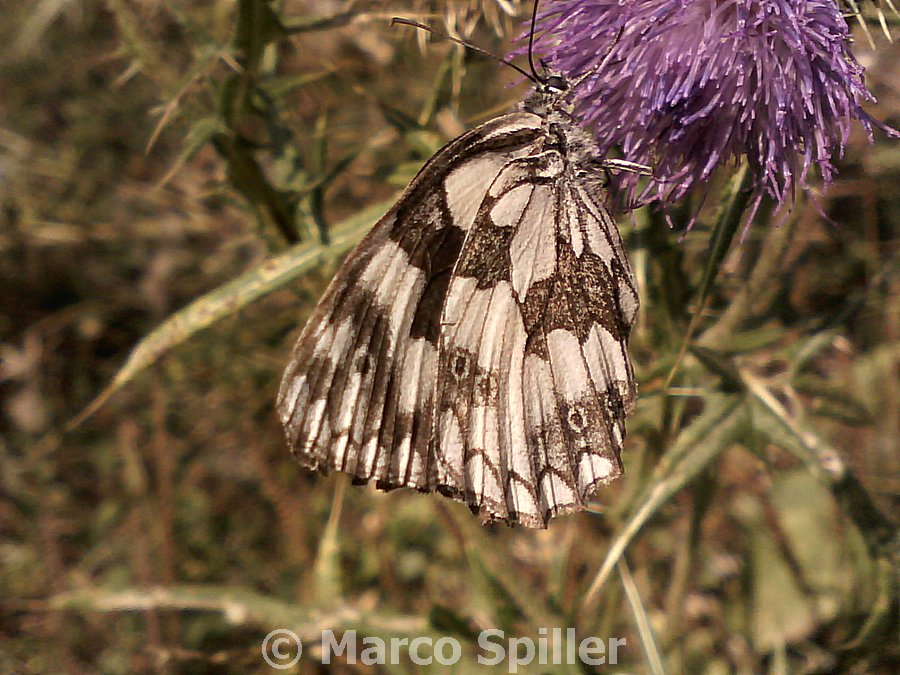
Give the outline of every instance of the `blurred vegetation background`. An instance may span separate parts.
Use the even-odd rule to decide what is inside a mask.
[[[857,127],[836,184],[776,228],[764,212],[743,240],[723,236],[740,178],[721,176],[722,203],[706,205],[686,236],[646,208],[623,220],[644,303],[632,348],[641,385],[638,411],[629,419],[625,478],[598,493],[593,511],[559,519],[542,533],[480,524],[462,506],[435,496],[345,488],[341,476],[310,476],[291,460],[272,404],[294,338],[336,266],[428,156],[459,132],[514,106],[524,92],[512,70],[407,28],[388,28],[394,14],[426,21],[503,55],[531,4],[512,0],[375,2],[223,0],[35,0],[27,3],[1,1],[0,109],[0,672],[268,672],[259,644],[272,628],[289,627],[305,640],[304,657],[292,672],[358,672],[366,665],[320,664],[319,634],[328,628],[382,636],[453,635],[465,645],[457,672],[473,672],[477,632],[488,627],[535,639],[541,627],[577,627],[579,636],[626,637],[615,672],[728,673],[889,673],[900,667],[896,593],[900,330],[896,250],[900,195],[900,148],[881,133],[871,146]],[[878,101],[868,112],[900,128],[900,47],[883,36],[872,13],[871,44],[860,34],[855,47]],[[593,672],[590,668],[532,665],[525,672]],[[407,660],[382,672],[427,671]],[[111,382],[115,384],[83,420],[76,419]]]

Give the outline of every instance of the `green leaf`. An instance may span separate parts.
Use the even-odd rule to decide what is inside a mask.
[[[285,35],[293,35],[305,32],[310,32],[330,29],[344,26],[350,23],[354,18],[362,13],[359,9],[351,7],[350,9],[331,15],[315,15],[293,18],[289,21],[283,23]]]
[[[276,76],[268,78],[259,84],[259,88],[265,92],[272,100],[279,101],[294,91],[307,85],[318,81],[332,74],[334,70],[325,70],[320,71],[289,76]]]
[[[848,425],[863,426],[872,424],[874,420],[871,414],[863,403],[849,395],[845,388],[828,382],[816,376],[807,374],[796,377],[793,381],[793,385],[798,392],[816,398],[812,413],[818,416],[837,419]]]
[[[865,620],[859,626],[856,634],[842,647],[847,650],[858,649],[868,643],[876,650],[880,650],[883,646],[887,635],[894,636],[896,627],[896,609],[898,605],[898,596],[896,556],[892,558],[884,557],[878,559],[872,576],[875,589],[874,598],[869,605],[869,610]]]
[[[773,442],[795,455],[818,480],[829,488],[837,501],[859,529],[872,555],[876,557],[895,555],[894,547],[900,529],[883,514],[835,449],[828,444],[808,425],[792,416],[762,382],[746,372],[741,372],[750,395],[755,430],[765,434]]]
[[[288,191],[278,189],[271,184],[266,175],[264,168],[257,159],[250,144],[245,139],[227,134],[215,134],[211,140],[218,153],[228,163],[228,178],[233,187],[242,194],[249,203],[257,209],[257,215],[265,214],[268,218],[268,222],[276,227],[288,243],[296,243],[299,239],[295,225],[296,203],[293,195]]]
[[[689,348],[691,352],[706,369],[722,378],[722,390],[730,392],[739,392],[744,388],[739,373],[732,360],[727,356],[715,350],[702,347],[698,345],[693,345]]]
[[[136,346],[113,380],[69,426],[76,426],[99,409],[112,395],[172,348],[223,318],[234,314],[253,301],[283,286],[327,261],[334,260],[354,246],[371,227],[373,222],[388,210],[394,202],[390,200],[368,207],[335,227],[331,244],[327,247],[317,243],[302,243],[248,271],[231,281],[199,298],[167,319]]]
[[[208,143],[218,134],[227,133],[227,128],[222,120],[216,116],[210,116],[199,120],[192,125],[185,139],[183,148],[170,169],[159,182],[159,186],[165,185],[195,153]]]
[[[752,178],[749,168],[745,165],[735,177],[726,207],[717,221],[713,231],[706,257],[707,261],[697,293],[697,304],[698,308],[703,306],[721,269],[721,265],[743,220],[752,193],[749,189]]]
[[[783,341],[785,331],[782,326],[769,325],[730,333],[727,342],[715,343],[715,349],[722,354],[752,354],[768,347],[776,346],[780,349],[779,341]],[[704,345],[704,340],[699,342]]]
[[[153,148],[160,135],[175,114],[182,100],[191,89],[197,81],[205,77],[223,55],[222,51],[214,45],[204,45],[199,50],[189,70],[181,78],[174,88],[174,93],[162,108],[160,118],[149,139],[147,145],[148,150]]]
[[[852,592],[852,583],[847,579],[846,534],[840,534],[829,492],[804,470],[795,470],[773,476],[772,484],[765,499],[769,502],[769,512],[757,503],[756,508],[745,507],[743,515],[751,552],[749,561],[748,580],[752,590],[751,634],[755,648],[768,653],[782,645],[803,640],[820,625],[833,619],[846,592]]]
[[[255,71],[266,47],[272,42],[281,38],[285,33],[279,18],[272,9],[266,0],[240,0],[238,14],[238,29],[235,35],[234,45],[237,49],[242,51],[245,59],[244,67],[251,71]]]
[[[750,202],[751,194],[752,174],[745,164],[734,179],[724,208],[714,227],[707,255],[707,263],[697,292],[696,308],[685,336],[679,354],[666,382],[667,386],[672,382],[702,317],[707,299],[721,268],[722,263],[745,216],[745,210]]]

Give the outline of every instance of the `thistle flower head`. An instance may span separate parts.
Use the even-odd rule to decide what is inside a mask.
[[[724,163],[746,157],[756,181],[756,205],[765,192],[784,205],[796,187],[807,188],[809,171],[815,166],[826,184],[834,177],[833,157],[842,153],[855,118],[872,138],[873,120],[861,109],[861,101],[874,99],[864,85],[864,70],[849,51],[847,25],[835,0],[573,0],[569,2],[549,2],[538,18],[536,50],[558,69],[572,77],[597,69],[576,91],[584,124],[592,126],[602,150],[618,147],[626,159],[654,166],[654,181],[639,192],[637,175],[623,173],[620,184],[632,202],[677,201]]]

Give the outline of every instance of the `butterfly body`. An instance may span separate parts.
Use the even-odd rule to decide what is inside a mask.
[[[584,508],[594,488],[619,476],[625,414],[633,407],[635,391],[626,342],[638,308],[638,298],[617,228],[604,206],[603,162],[589,136],[572,120],[562,89],[541,86],[520,111],[496,118],[459,137],[434,154],[390,210],[345,261],[302,332],[281,385],[277,406],[293,453],[304,467],[348,472],[358,484],[373,481],[382,489],[408,487],[458,498],[484,518],[542,528],[557,514]]]

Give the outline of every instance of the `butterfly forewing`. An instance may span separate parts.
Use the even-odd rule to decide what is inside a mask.
[[[599,177],[585,169],[593,162],[584,133],[572,127],[568,117],[552,109],[547,113],[520,112],[502,116],[464,135],[438,152],[423,168],[396,204],[344,263],[299,338],[281,387],[278,406],[292,449],[302,464],[311,468],[346,471],[358,482],[376,481],[380,488],[408,487],[439,492],[463,501],[485,518],[541,528],[556,514],[584,508],[595,487],[619,476],[625,414],[634,404],[634,383],[625,344],[639,303],[618,232],[604,205]]]
[[[410,378],[428,374],[412,370],[417,353],[420,359],[426,351],[423,341],[435,348],[440,330],[440,313],[452,269],[476,210],[468,205],[480,202],[494,175],[515,156],[528,152],[541,130],[535,116],[518,112],[495,120],[467,133],[441,150],[426,164],[391,211],[383,217],[345,261],[307,323],[297,343],[279,393],[278,408],[294,453],[305,466],[349,471],[362,481],[375,478],[391,486],[425,486],[425,476],[410,476],[410,455],[401,449],[405,418],[413,411],[402,407],[401,393],[412,391]]]

